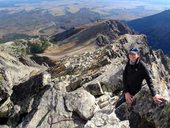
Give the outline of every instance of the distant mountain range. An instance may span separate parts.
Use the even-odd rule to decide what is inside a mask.
[[[14,40],[20,38],[26,38],[34,36],[45,35],[47,36],[67,30],[73,27],[81,26],[81,25],[93,22],[99,19],[105,19],[126,20],[130,20],[158,13],[159,11],[155,9],[149,9],[145,8],[145,3],[143,6],[138,2],[128,7],[123,7],[128,3],[128,0],[119,2],[121,1],[115,0],[116,1],[108,0],[104,1],[100,0],[96,2],[95,0],[79,0],[81,1],[73,0],[72,1],[68,0],[40,0],[11,0],[7,1],[3,0],[0,0],[0,42],[4,42]]]
[[[34,36],[45,35],[51,35],[54,33],[60,32],[60,31],[69,29],[73,27],[79,26],[87,23],[96,21],[97,19],[101,19],[101,17],[99,13],[93,12],[88,9],[83,9],[85,8],[81,9],[77,12],[73,14],[74,13],[67,12],[65,15],[61,16],[55,16],[46,10],[36,9],[38,10],[33,10],[28,12],[26,11],[22,11],[17,13],[11,14],[9,12],[3,11],[0,12],[0,22],[1,26],[0,27],[0,40],[5,41],[13,40],[19,38],[25,38]],[[75,20],[70,20],[70,19],[74,19]]]
[[[128,22],[128,25],[134,29],[134,30],[147,35],[149,41],[149,45],[157,49],[161,48],[165,53],[170,55],[170,10],[167,10],[155,15],[154,15],[139,19]]]

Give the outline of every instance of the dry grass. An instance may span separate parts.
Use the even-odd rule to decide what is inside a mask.
[[[61,45],[62,46],[57,46],[51,47],[48,49],[42,54],[41,55],[43,56],[47,56],[51,59],[55,61],[56,60],[65,56],[70,56],[82,54],[82,53],[95,50],[98,47],[95,44],[91,43],[88,42],[81,45],[77,45],[77,43],[73,42],[75,43],[69,43]]]

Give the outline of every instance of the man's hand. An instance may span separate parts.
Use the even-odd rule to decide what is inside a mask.
[[[155,95],[153,98],[154,102],[159,104],[160,103],[165,100],[162,96],[158,95]]]
[[[128,104],[132,104],[133,100],[133,96],[128,92],[126,92],[125,95],[126,103]]]

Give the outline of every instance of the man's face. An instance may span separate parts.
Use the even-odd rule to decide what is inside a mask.
[[[137,53],[131,53],[131,51],[128,55],[129,59],[133,62],[137,62],[136,61],[139,56]]]

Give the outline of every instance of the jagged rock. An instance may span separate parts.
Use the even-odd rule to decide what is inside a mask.
[[[165,97],[167,101],[165,101],[160,104],[156,104],[154,103],[150,94],[148,91],[148,88],[143,88],[140,93],[136,96],[136,101],[134,105],[133,106],[133,111],[137,112],[142,118],[143,119],[144,119],[148,122],[152,124],[154,125],[152,126],[163,128],[168,128],[170,125],[170,123],[167,121],[170,120],[169,115],[170,113],[169,108],[170,104],[169,100],[170,102],[169,96],[167,97]]]
[[[13,127],[17,127],[15,126],[19,124],[18,123],[26,117],[28,113],[35,113],[34,108],[36,109],[39,99],[47,88],[50,86],[48,85],[43,85],[43,74],[39,74],[39,75],[34,76],[29,79],[28,81],[21,83],[17,86],[14,86],[13,88],[13,92],[10,98],[12,102],[15,106],[13,106],[13,111],[11,111],[11,113],[9,117],[8,124]],[[17,113],[15,108],[17,105],[20,109],[19,113],[18,111]]]
[[[20,63],[18,59],[9,55],[10,54],[0,52],[1,60],[2,62],[3,60],[3,64],[0,65],[1,83],[2,84],[1,89],[5,91],[6,92],[8,92],[9,96],[12,92],[12,90],[11,90],[13,86],[19,84],[19,83],[24,81],[25,80],[26,80],[31,76],[35,74],[41,70],[43,70],[41,69],[46,67],[29,67],[25,65],[24,66],[21,62]],[[2,89],[3,88],[5,89]]]
[[[162,50],[157,50],[155,54],[158,56],[160,57],[158,58],[160,58],[162,63],[165,67],[165,68],[170,74],[170,64],[169,66],[170,62],[170,59],[164,54]]]
[[[19,61],[19,59],[10,55],[9,54],[4,52],[0,52],[0,117],[3,122],[6,122],[7,122],[10,114],[14,105],[12,101],[11,100],[11,96],[13,93],[13,87],[18,85],[18,84],[26,81],[32,76],[33,76],[46,69],[44,66],[41,66],[37,64],[34,62],[30,63],[33,65],[27,66],[29,65],[25,65]],[[29,62],[31,61],[29,60],[28,60]],[[7,123],[3,123],[5,124]]]
[[[99,46],[105,46],[107,44],[111,44],[111,43],[107,38],[107,37],[103,35],[99,35],[96,39],[96,44]]]
[[[64,81],[62,82],[58,82],[54,87],[58,90],[62,91],[63,92],[67,92],[67,87],[69,86],[69,82],[68,81]]]
[[[48,107],[48,113],[43,116],[38,116],[40,120],[40,122],[33,126],[37,126],[38,128],[49,127],[62,127],[60,128],[69,127],[83,127],[84,125],[84,121],[77,115],[69,111],[67,111],[65,104],[65,92],[62,91],[64,90],[56,90],[55,87],[47,90],[42,97],[41,102],[39,103],[42,103],[38,106],[39,110],[41,108]],[[30,125],[32,124],[30,121]],[[38,113],[41,114],[41,112]],[[56,84],[55,86],[57,86]],[[32,121],[34,121],[33,119]]]
[[[89,81],[91,82],[84,84],[86,85],[83,85],[85,89],[87,89],[91,94],[96,95],[100,95],[104,93],[102,92],[113,92],[121,89],[122,87],[122,82],[121,77],[123,69],[121,65],[118,66],[121,66],[116,68],[118,69],[116,69],[112,67],[111,66],[110,70],[104,73],[92,81]]]
[[[112,127],[117,128],[129,128],[129,123],[128,119],[127,121],[120,121],[116,116],[115,112],[114,112],[115,110],[113,105],[114,101],[111,101],[109,105],[108,103],[107,106],[106,106],[100,110],[95,113],[92,119],[91,119],[86,123],[85,128],[114,128]]]
[[[82,86],[83,84],[88,82],[94,79],[100,75],[102,74],[99,72],[93,72],[95,73],[86,74],[85,76],[81,76],[78,78],[74,78],[69,81],[71,81],[69,87],[68,85],[67,91],[72,91]]]
[[[52,99],[51,98],[51,93],[50,91],[46,91],[43,97],[41,98],[41,97],[38,97],[42,99],[38,100],[40,101],[35,101],[31,104],[33,105],[34,103],[34,105],[31,111],[30,112],[25,118],[21,124],[19,124],[19,127],[25,127],[29,128],[33,127],[37,127],[40,122],[42,119],[42,117],[45,117],[45,114],[46,116],[50,108],[49,104],[50,105]],[[36,110],[37,108],[37,112]],[[39,102],[39,105],[38,103]]]
[[[83,127],[84,123],[84,121],[78,116],[73,113],[66,110],[65,101],[64,103],[65,92],[62,91],[64,90],[59,90],[54,87],[58,85],[46,85],[45,87],[41,88],[37,94],[29,100],[29,103],[21,106],[21,108],[19,112],[13,115],[14,118],[10,117],[12,118],[8,121],[8,124],[14,126],[12,127],[16,127],[15,125],[17,125],[17,127],[18,128],[31,128],[36,127],[40,128],[47,127],[76,127],[78,126]],[[20,121],[17,121],[17,117],[20,120]],[[18,124],[13,124],[17,122],[20,124]],[[27,100],[28,100],[28,99],[24,99]],[[24,114],[25,112],[25,116]]]
[[[0,128],[10,128],[6,125],[0,125]]]
[[[49,72],[44,72],[42,78],[43,76],[42,83],[43,81],[43,86],[48,85],[50,82],[51,84],[51,74],[47,73]]]
[[[84,90],[75,90],[77,91],[69,92],[70,93],[66,94],[65,101],[66,106],[69,111],[74,111],[82,118],[86,120],[90,119],[93,115],[95,111],[96,107],[96,104],[95,97],[91,95],[91,94]]]
[[[5,89],[2,87],[0,91],[0,101],[2,105],[3,101],[6,101],[4,100],[8,99],[9,95],[8,92],[5,92]]]
[[[53,78],[64,75],[65,73],[66,75],[66,68],[64,64],[60,62],[59,63],[55,63],[57,64],[53,67],[49,69],[50,74],[54,77]]]
[[[66,91],[71,91],[75,90],[80,87],[81,87],[82,84],[86,82],[86,79],[84,79],[80,77],[81,78],[76,78],[72,80],[71,81],[69,85],[69,87],[68,85],[66,89],[68,90]]]
[[[1,101],[0,112],[0,118],[8,118],[8,117],[13,105],[12,102],[11,103],[9,96],[7,99],[3,99],[4,101],[5,102]]]
[[[128,119],[130,122],[130,126],[133,128],[139,127],[140,128],[146,127],[159,128],[168,128],[170,125],[170,124],[168,121],[170,120],[169,115],[170,111],[169,110],[170,103],[169,102],[169,97],[164,97],[168,100],[159,104],[157,104],[153,102],[151,95],[149,91],[148,87],[143,87],[141,91],[135,96],[135,100],[132,105],[133,106],[129,106],[125,103],[120,106],[116,109],[116,113],[118,117],[122,120]],[[136,121],[134,121],[134,118],[136,118]]]
[[[107,93],[103,95],[98,98],[96,98],[97,103],[99,104],[109,100],[111,97],[112,96],[108,94],[110,93]]]
[[[84,88],[93,95],[96,96],[98,96],[104,94],[104,93],[101,86],[100,82],[99,81],[97,82],[93,84],[93,83],[85,85]]]
[[[111,97],[111,95],[107,94],[105,94],[96,99],[97,103],[101,109],[109,105],[110,104],[111,105],[116,104],[117,100],[118,100],[118,96]]]
[[[114,52],[113,54],[112,46],[110,45],[108,45],[104,47],[92,52],[86,52],[80,55],[75,55],[71,57],[67,57],[63,58],[56,63],[56,66],[53,67],[49,69],[49,71],[52,75],[53,78],[66,75],[75,75],[84,74],[88,72],[90,70],[94,70],[94,72],[99,71],[96,69],[99,69],[106,65],[110,64],[111,62],[111,60],[110,59],[114,57]]]
[[[111,63],[110,59],[108,57],[104,57],[103,59],[102,57],[102,61],[101,59],[98,64],[100,67],[103,66],[104,66]]]
[[[22,56],[18,58],[20,60],[18,61],[25,65],[31,67],[42,67],[40,65],[33,60],[32,61],[31,57],[26,56]],[[37,55],[36,57],[38,57]]]

